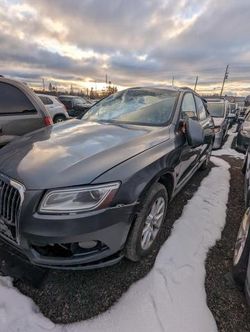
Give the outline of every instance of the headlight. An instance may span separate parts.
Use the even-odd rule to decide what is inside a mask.
[[[39,207],[39,211],[45,213],[68,213],[86,211],[98,209],[103,208],[108,206],[112,200],[120,185],[120,183],[111,183],[109,184],[88,186],[68,189],[64,189],[48,191],[45,195]]]
[[[250,131],[244,130],[242,130],[240,131],[241,135],[248,137],[250,137]]]
[[[218,127],[214,127],[214,132],[216,133],[220,132],[221,128],[219,125]]]

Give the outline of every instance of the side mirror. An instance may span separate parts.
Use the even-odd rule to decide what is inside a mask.
[[[185,121],[186,127],[186,134],[187,140],[189,145],[193,147],[197,147],[203,144],[204,144],[204,132],[202,127],[198,121],[188,118],[186,122]]]

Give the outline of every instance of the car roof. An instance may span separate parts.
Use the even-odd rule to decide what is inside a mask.
[[[129,90],[133,89],[150,90],[156,90],[162,89],[160,90],[174,91],[179,92],[189,90],[187,91],[191,91],[195,93],[191,88],[187,87],[179,87],[167,85],[165,86],[159,86],[155,85],[157,86],[148,86],[132,87],[125,90]]]
[[[40,96],[38,97],[42,96],[54,99],[58,98],[57,97],[57,96],[40,93],[37,93],[37,96]]]
[[[214,98],[208,99],[210,98],[206,98],[208,104],[209,103],[224,103],[227,101],[223,99],[221,99],[217,98],[219,99]]]
[[[66,95],[59,95],[59,98],[66,98],[70,99],[79,98],[84,98],[82,96],[78,96]]]

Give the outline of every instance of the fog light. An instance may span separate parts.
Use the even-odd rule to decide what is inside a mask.
[[[78,245],[80,248],[85,249],[89,249],[94,248],[97,244],[97,242],[95,241],[89,241],[85,242],[79,242]]]

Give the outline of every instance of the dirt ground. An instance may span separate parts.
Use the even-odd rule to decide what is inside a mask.
[[[225,157],[224,159],[230,163],[231,167],[230,171],[231,175],[230,189],[229,198],[227,206],[227,214],[226,225],[222,233],[221,239],[209,252],[206,263],[206,288],[208,305],[216,320],[219,332],[245,332],[250,331],[250,309],[247,305],[243,292],[235,285],[231,278],[231,274],[234,246],[240,224],[245,210],[243,194],[243,175],[241,171],[242,164],[242,160]]]

